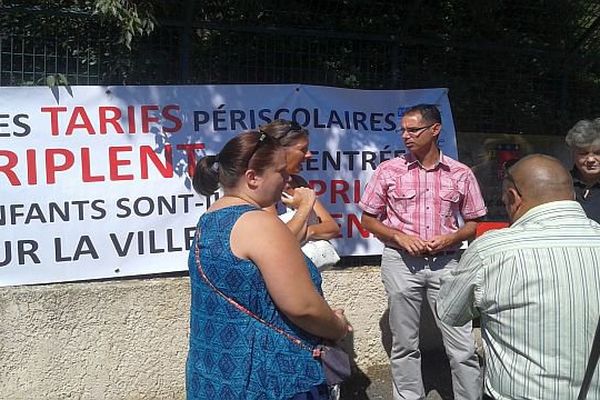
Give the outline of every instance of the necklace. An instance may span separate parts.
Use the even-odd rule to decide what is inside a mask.
[[[260,206],[254,201],[243,196],[241,196],[233,194],[227,194],[223,196],[220,198],[224,200],[230,198],[230,202],[232,201],[237,204],[240,200],[243,203],[252,205],[257,207],[260,208]]]

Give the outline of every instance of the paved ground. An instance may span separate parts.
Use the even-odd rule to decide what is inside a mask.
[[[347,382],[342,387],[342,400],[392,400],[390,374],[388,365],[372,367],[367,371],[359,371]],[[446,400],[453,399],[452,392],[451,379],[448,362],[444,352],[430,352],[422,354],[422,367],[425,390],[427,394],[427,400]]]
[[[428,307],[423,307],[422,314],[420,341],[422,352],[422,374],[427,400],[453,400],[452,387],[449,363],[443,348],[441,335],[435,326],[434,320]],[[343,384],[341,394],[341,400],[392,400],[392,388],[389,365],[372,366],[366,371],[362,371],[356,367],[357,371],[348,381]],[[389,331],[389,326],[385,323],[381,323],[382,335],[382,344],[388,354],[391,347],[391,335]],[[475,339],[480,357],[482,356],[480,331],[477,327],[474,331]]]

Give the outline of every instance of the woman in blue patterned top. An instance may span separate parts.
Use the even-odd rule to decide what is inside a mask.
[[[187,398],[218,400],[291,399],[297,400],[328,399],[328,392],[320,360],[314,358],[310,349],[324,340],[338,341],[351,329],[341,310],[332,310],[322,297],[320,276],[314,265],[305,261],[297,241],[290,231],[276,216],[261,209],[276,202],[288,180],[285,152],[275,140],[255,131],[247,131],[228,141],[218,155],[204,157],[198,162],[193,180],[194,189],[203,195],[213,194],[220,186],[225,194],[199,219],[198,234],[190,252],[189,265],[191,288],[190,344],[186,370]],[[249,315],[240,309],[240,304],[255,316]],[[288,337],[300,338],[302,345],[293,341]]]

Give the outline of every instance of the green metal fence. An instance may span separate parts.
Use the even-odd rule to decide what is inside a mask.
[[[448,86],[457,130],[465,131],[562,135],[577,119],[600,116],[600,5],[595,1],[558,1],[498,2],[487,1],[405,2],[348,0],[344,1],[254,1],[246,0],[202,1],[180,0],[161,4],[157,9],[159,26],[151,36],[135,40],[132,52],[118,44],[118,33],[107,21],[99,21],[96,16],[63,8],[0,6],[1,18],[16,22],[0,32],[0,85],[45,85],[47,76],[61,73],[73,85],[145,84],[290,83],[301,83],[372,89],[406,89]]]

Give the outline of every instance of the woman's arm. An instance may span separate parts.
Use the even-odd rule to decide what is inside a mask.
[[[317,198],[316,200],[313,209],[319,220],[319,223],[307,225],[307,229],[306,240],[324,239],[326,240],[338,237],[340,234],[340,228],[338,224],[327,210]]]
[[[307,227],[306,238],[305,236],[304,241],[319,239],[330,239],[338,237],[340,234],[340,227],[328,211],[318,199],[315,200],[312,210],[318,218],[319,222],[314,224],[309,224]],[[292,175],[290,185],[297,190],[300,188],[308,188],[309,186],[308,182],[300,175]]]
[[[279,310],[295,324],[304,330],[314,335],[327,339],[337,341],[344,337],[351,328],[342,313],[333,311],[316,289],[312,281],[297,241],[288,228],[279,219],[268,213],[256,211],[244,214],[235,224],[231,236],[231,248],[234,254],[240,258],[252,260],[258,267],[265,282],[269,293]]]
[[[296,238],[298,242],[302,243],[307,240],[307,230],[308,226],[307,222],[316,200],[316,196],[313,189],[308,188],[298,188],[294,190],[293,195],[286,193],[282,193],[282,202],[287,206],[296,210],[293,216],[286,224],[288,228]]]

